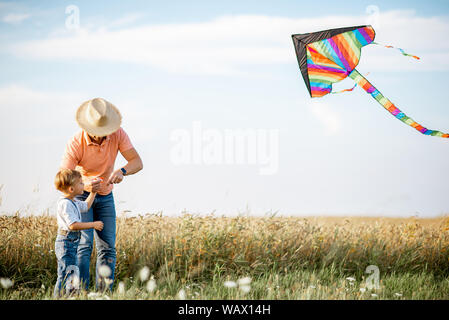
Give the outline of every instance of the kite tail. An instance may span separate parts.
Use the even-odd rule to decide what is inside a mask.
[[[400,110],[389,100],[385,97],[365,78],[355,69],[348,75],[352,79],[361,87],[375,99],[388,111],[394,116],[406,124],[414,128],[423,134],[432,136],[436,136],[444,138],[449,138],[449,134],[434,130],[428,129],[422,126],[406,115]]]
[[[344,89],[339,91],[335,91],[329,92],[332,94],[338,94],[340,93],[353,91],[357,85],[356,83],[352,88]]]
[[[395,47],[389,45],[385,45],[375,42],[371,42],[374,44],[386,47],[387,48],[393,48],[399,50],[404,56],[408,56],[413,58],[417,60],[419,60],[421,59],[417,56],[410,54],[406,53],[403,49]]]

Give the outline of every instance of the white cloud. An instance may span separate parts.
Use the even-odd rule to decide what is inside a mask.
[[[38,59],[42,59],[111,61],[141,64],[162,69],[170,72],[196,74],[231,74],[244,73],[247,66],[253,65],[297,63],[290,34],[318,31],[323,29],[367,23],[367,16],[332,16],[312,18],[293,18],[251,15],[223,16],[210,21],[194,23],[148,25],[111,30],[111,26],[120,27],[138,19],[141,15],[129,14],[114,22],[95,26],[82,24],[79,30],[52,33],[48,38],[14,44],[9,47],[9,52],[15,55]],[[446,19],[435,17],[421,17],[410,11],[379,12],[377,19],[380,28],[377,32],[377,41],[404,48],[411,53],[422,56],[422,61],[418,62],[404,57],[398,52],[374,46],[365,47],[361,64],[369,64],[370,70],[432,70],[449,69],[449,44],[443,41],[449,30],[449,23]]]
[[[143,18],[144,14],[142,13],[130,13],[126,14],[122,17],[116,20],[114,20],[106,27],[111,28],[122,27],[133,23],[137,21],[142,18]]]
[[[324,130],[325,134],[329,136],[337,134],[340,130],[342,121],[336,111],[335,113],[335,108],[330,107],[327,103],[317,100],[312,99],[308,105],[308,109],[315,118],[320,122],[322,127]]]
[[[5,136],[14,135],[16,143],[18,138],[21,142],[32,143],[42,139],[56,138],[55,132],[61,133],[61,130],[69,132],[74,129],[74,117],[76,109],[86,99],[80,94],[65,92],[44,92],[17,85],[11,85],[0,88],[0,110],[1,114],[0,121],[0,132],[1,136]],[[1,142],[8,143],[7,139]]]
[[[28,14],[18,14],[10,13],[1,18],[3,22],[11,24],[19,24],[30,17],[32,15]]]

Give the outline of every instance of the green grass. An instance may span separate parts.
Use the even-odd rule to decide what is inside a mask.
[[[391,300],[400,299],[449,299],[449,279],[437,279],[430,274],[411,274],[389,275],[381,278],[379,289],[367,290],[364,279],[358,279],[351,281],[336,273],[332,273],[327,269],[315,271],[298,271],[287,274],[268,273],[251,280],[249,293],[243,292],[239,287],[231,288],[223,286],[226,280],[235,280],[239,279],[228,275],[221,277],[217,274],[210,281],[194,282],[188,281],[183,283],[172,277],[168,277],[160,281],[156,280],[157,286],[153,292],[149,292],[146,288],[146,282],[141,282],[135,277],[120,280],[124,283],[125,289],[122,293],[116,285],[112,292],[100,293],[88,296],[88,292],[83,292],[79,295],[71,298],[82,299],[115,299],[126,300],[147,299],[164,300],[179,299],[179,291],[184,290],[186,299],[191,300],[241,299],[280,300],[292,299],[296,300],[313,299],[353,300],[368,299],[374,300],[387,299]],[[47,282],[40,288],[32,288],[21,285],[15,286],[10,289],[2,289],[0,299],[52,299],[53,282]],[[359,288],[366,288],[363,293]]]
[[[187,215],[175,218],[149,215],[144,217],[132,218],[118,217],[117,222],[117,261],[114,287],[113,291],[96,297],[86,292],[80,294],[76,299],[178,299],[180,290],[184,290],[186,299],[405,299],[449,299],[449,293],[449,219],[445,218],[429,220],[407,219],[400,220],[357,218],[324,219],[284,218],[216,217],[212,216],[198,217]],[[52,299],[53,286],[56,281],[56,259],[53,251],[56,228],[55,218],[47,216],[32,217],[0,216],[0,278],[10,278],[15,284],[9,289],[0,289],[0,299]],[[375,265],[379,270],[379,288],[371,291],[367,287],[369,274],[365,272],[368,265]],[[138,273],[143,266],[147,266],[157,285],[153,292],[148,292],[145,282],[139,280]],[[225,281],[235,281],[244,277],[251,277],[250,290],[246,293],[238,287],[230,288],[224,286]],[[91,280],[94,276],[94,259],[91,261]]]

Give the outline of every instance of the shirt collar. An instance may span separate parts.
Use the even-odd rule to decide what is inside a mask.
[[[93,142],[90,138],[86,131],[83,130],[83,133],[85,141],[87,145],[95,145],[99,146],[99,144]],[[101,145],[103,145],[107,143],[110,139],[110,135],[108,135],[107,137],[106,135],[106,139],[104,139]]]

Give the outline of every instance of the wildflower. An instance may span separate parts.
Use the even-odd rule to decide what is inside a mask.
[[[96,292],[91,292],[86,296],[90,299],[95,299],[101,296],[101,294]]]
[[[101,277],[106,278],[110,276],[111,274],[111,268],[110,270],[109,266],[105,265],[101,265],[98,269],[98,272]]]
[[[181,289],[178,293],[177,295],[178,299],[183,300],[187,299],[186,298],[186,293],[184,289]]]
[[[373,297],[378,297],[378,295],[373,293],[370,295]]]
[[[395,296],[400,297],[402,297],[402,293],[395,293]]]
[[[0,282],[1,286],[5,289],[7,289],[13,286],[13,281],[8,278],[0,278]]]
[[[152,292],[156,289],[157,285],[156,286],[156,281],[154,279],[150,279],[147,283],[146,287],[147,291],[151,293]]]
[[[247,284],[243,285],[240,285],[239,288],[242,292],[246,294],[247,293],[251,290],[251,289],[250,285],[246,285]]]
[[[243,286],[248,285],[251,283],[251,278],[249,277],[246,277],[239,279],[237,282],[239,286]]]
[[[71,275],[67,284],[67,289],[71,290],[74,289],[79,289],[80,283],[80,279],[78,275],[74,274],[72,275]]]
[[[90,292],[88,295],[88,299],[101,300],[110,300],[110,297],[104,294],[104,295],[100,293],[96,292]]]
[[[310,285],[309,288],[314,289],[317,287],[313,285]]]
[[[356,279],[352,277],[348,277],[345,279],[351,282],[354,282]]]
[[[233,281],[225,281],[224,284],[224,286],[228,288],[232,288],[237,287],[237,283]]]
[[[113,282],[113,280],[109,278],[105,278],[104,281],[106,286],[108,286],[112,284]]]
[[[363,293],[366,291],[366,288],[360,288],[360,292]]]
[[[125,292],[125,286],[124,282],[120,281],[118,285],[118,293],[120,294],[124,294]]]
[[[149,268],[146,266],[145,266],[140,270],[139,275],[139,277],[142,282],[144,282],[148,279],[150,272]]]

